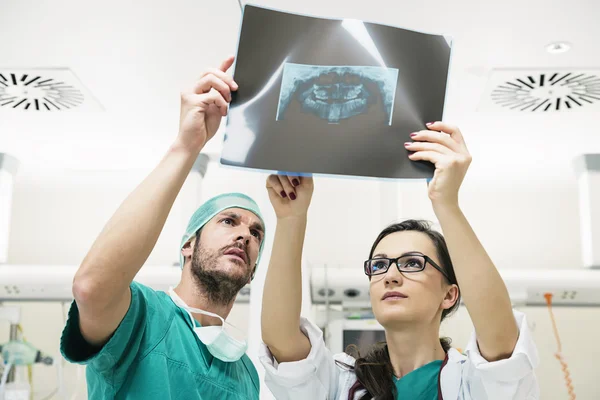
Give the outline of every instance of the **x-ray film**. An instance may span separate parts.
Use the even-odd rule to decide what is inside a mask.
[[[326,19],[282,12],[246,4],[243,14],[234,73],[239,89],[234,94],[228,115],[221,164],[272,172],[283,172],[293,174],[313,174],[402,179],[429,179],[435,169],[429,162],[411,162],[403,143],[410,140],[410,133],[425,129],[425,122],[442,120],[452,44],[445,36],[423,33],[355,20]]]
[[[385,108],[387,124],[391,125],[394,98],[398,74],[398,69],[368,66],[327,66],[305,65],[286,63],[284,67],[278,108],[276,120],[283,120],[287,108],[292,100],[298,101],[301,105],[304,112],[316,115],[328,123],[338,123],[343,119],[348,119],[369,111],[369,107],[377,105],[377,97],[375,93],[370,93],[369,86],[375,86],[382,99],[379,106]]]

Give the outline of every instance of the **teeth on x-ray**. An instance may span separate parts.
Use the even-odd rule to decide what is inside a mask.
[[[337,123],[343,120],[368,112],[369,107],[377,106],[377,93],[372,93],[369,88],[377,88],[382,99],[382,106],[385,110],[388,125],[391,125],[391,120],[398,73],[398,69],[367,66],[320,66],[285,63],[277,116],[276,120],[283,120],[289,105],[295,98],[301,105],[304,112],[311,113],[330,123]]]

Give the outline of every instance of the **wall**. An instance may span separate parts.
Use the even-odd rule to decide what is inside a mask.
[[[147,171],[32,171],[22,170],[16,179],[8,258],[10,264],[18,264],[78,264],[112,212],[145,175]],[[579,229],[575,180],[537,181],[513,186],[513,182],[474,178],[466,180],[461,197],[462,206],[479,236],[499,268],[581,268]],[[304,256],[309,263],[327,262],[347,264],[348,268],[356,268],[366,255],[372,239],[383,224],[378,208],[380,201],[379,182],[342,179],[317,179]],[[563,350],[571,368],[572,377],[579,399],[598,398],[600,390],[593,373],[595,366],[590,349],[596,346],[596,338],[600,336],[600,308],[555,310],[563,344]],[[532,323],[542,362],[538,372],[543,398],[567,398],[559,366],[553,355],[556,347],[546,309],[525,309]],[[57,304],[32,303],[20,305],[23,311],[23,328],[28,339],[42,350],[56,354],[66,309]],[[269,223],[274,220],[264,192],[264,175],[241,171],[219,170],[212,164],[205,179],[200,200],[221,192],[234,189],[246,192],[258,199]],[[169,264],[175,262],[183,218],[177,202],[147,264]],[[403,184],[398,191],[401,217],[433,217],[423,186]],[[454,338],[456,347],[464,346],[471,330],[467,312],[463,309],[443,326],[444,333]],[[257,331],[257,312],[246,305],[236,305],[230,318],[231,322],[245,329]],[[46,393],[56,385],[55,373],[49,367],[35,366],[34,371],[35,390]],[[65,365],[65,375],[76,377],[78,372],[74,366]],[[6,342],[8,328],[0,324],[0,342]],[[396,190],[396,185],[390,184],[390,191]],[[263,273],[267,266],[265,261],[261,266]],[[584,330],[581,321],[589,323]],[[268,226],[270,236],[274,227]],[[251,344],[253,354],[257,345]],[[81,391],[78,398],[85,398]]]

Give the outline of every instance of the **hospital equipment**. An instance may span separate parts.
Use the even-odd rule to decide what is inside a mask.
[[[20,322],[21,313],[19,307],[2,305],[0,303],[0,322],[7,321],[10,325],[10,339],[8,343],[0,345],[0,353],[2,361],[0,368],[0,400],[28,400],[33,399],[32,376],[32,365],[39,363],[56,368],[57,375],[58,387],[49,393],[45,393],[44,399],[50,398],[56,394],[64,395],[62,372],[62,366],[60,360],[44,353],[28,342],[23,334]],[[27,370],[27,381],[16,379],[16,375],[17,367],[25,367]]]

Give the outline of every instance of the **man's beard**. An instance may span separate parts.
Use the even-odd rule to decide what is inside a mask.
[[[240,290],[248,283],[251,276],[251,271],[249,267],[246,274],[241,275],[230,272],[221,271],[217,267],[218,259],[223,256],[222,251],[210,252],[203,247],[201,243],[197,240],[192,259],[191,271],[197,282],[200,286],[203,295],[206,295],[209,301],[214,304],[230,304],[235,298]]]

